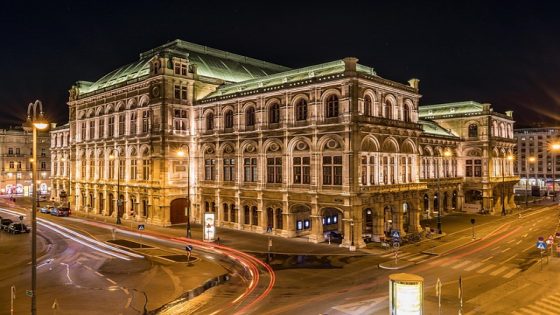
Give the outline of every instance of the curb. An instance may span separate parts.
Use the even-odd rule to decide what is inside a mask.
[[[408,261],[404,263],[400,263],[396,265],[395,266],[392,262],[390,263],[382,263],[378,264],[378,267],[382,269],[391,270],[397,270],[406,268],[415,264],[412,262],[408,262]]]
[[[205,282],[201,285],[197,287],[185,292],[178,297],[173,301],[153,310],[148,311],[148,314],[159,314],[166,311],[171,308],[179,304],[184,302],[189,301],[200,295],[209,289],[225,282],[230,279],[230,275],[226,273],[210,279]]]

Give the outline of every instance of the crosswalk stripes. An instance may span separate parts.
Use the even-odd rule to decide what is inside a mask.
[[[505,278],[510,278],[521,271],[521,269],[517,268],[512,269],[509,273],[508,273],[503,276]]]
[[[467,260],[465,261],[464,261],[458,264],[453,266],[452,268],[454,269],[458,269],[470,263],[472,261]]]
[[[479,273],[484,273],[488,271],[494,267],[496,266],[494,264],[490,264],[477,271]]]
[[[490,275],[495,276],[496,276],[501,273],[507,270],[509,268],[505,266],[503,266],[491,272]]]
[[[527,305],[511,313],[514,315],[529,315],[536,314],[553,315],[557,315],[560,308],[560,292],[550,295],[546,296],[536,301],[529,305]]]
[[[464,269],[466,271],[471,271],[481,266],[482,265],[484,264],[480,262],[476,263],[475,263]]]

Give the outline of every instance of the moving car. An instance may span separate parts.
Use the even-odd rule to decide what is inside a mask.
[[[15,234],[26,233],[30,232],[30,230],[25,224],[21,223],[11,223],[7,229],[9,233]]]
[[[71,209],[62,207],[58,208],[57,209],[56,207],[51,210],[50,214],[56,216],[66,216],[66,217],[70,215],[70,210]]]
[[[0,229],[5,230],[7,231],[10,224],[14,222],[10,219],[6,219],[2,218],[0,220]]]

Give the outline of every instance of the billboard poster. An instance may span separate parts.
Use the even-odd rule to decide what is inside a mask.
[[[209,242],[214,241],[215,237],[215,213],[205,213],[204,216],[204,231],[203,240]]]

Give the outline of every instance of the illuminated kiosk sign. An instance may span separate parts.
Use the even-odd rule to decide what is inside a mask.
[[[215,237],[215,214],[213,213],[204,213],[204,233],[203,240],[209,242],[214,241]]]
[[[423,314],[423,277],[417,275],[402,273],[397,274],[391,274],[389,277],[390,315],[419,315]]]

